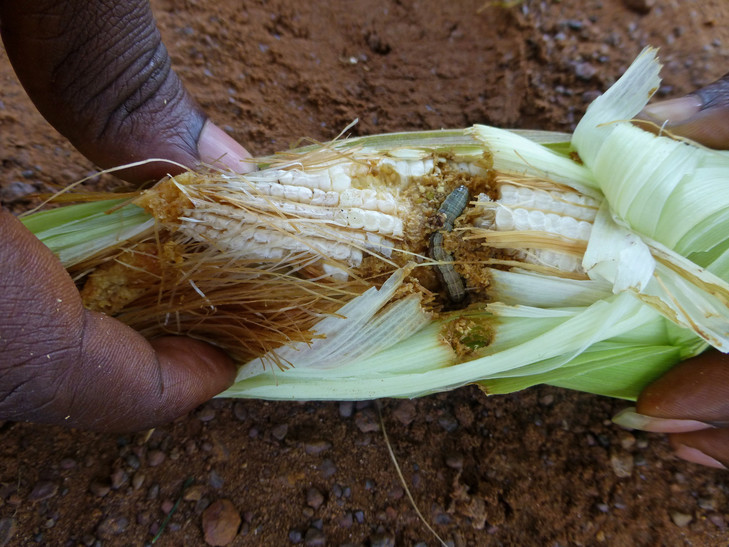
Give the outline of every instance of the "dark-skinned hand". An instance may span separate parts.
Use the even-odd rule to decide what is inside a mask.
[[[667,433],[677,456],[689,461],[717,468],[729,468],[729,356],[712,350],[677,366],[644,390],[638,399],[635,411],[629,409],[616,417],[616,423],[643,430]],[[675,134],[691,138],[707,146],[719,149],[729,149],[729,73],[716,82],[684,97],[653,104],[646,108],[639,117]]]
[[[228,387],[234,379],[235,366],[227,356],[208,344],[182,337],[167,337],[148,342],[136,332],[112,318],[85,310],[72,280],[55,257],[9,213],[0,211],[0,366],[0,420],[29,421],[104,431],[134,431],[165,423],[185,413]],[[0,26],[3,42],[17,75],[41,114],[83,154],[104,169],[150,158],[165,158],[193,168],[202,161],[240,172],[248,171],[248,152],[210,121],[186,91],[172,68],[147,0],[0,0]],[[122,171],[124,179],[138,182],[157,179],[175,170],[168,164],[154,163]]]

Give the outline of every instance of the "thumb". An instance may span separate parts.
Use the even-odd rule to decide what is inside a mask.
[[[187,92],[172,68],[168,53],[161,40],[148,0],[130,0],[123,2],[112,0],[36,0],[32,2],[0,2],[0,28],[7,53],[21,82],[41,114],[83,154],[103,168],[114,167],[152,158],[165,158],[193,169],[201,161],[242,172],[251,170],[253,166],[242,161],[250,156],[246,150],[209,121],[199,106]],[[124,171],[119,176],[134,181],[154,179],[182,170],[168,163],[144,164]]]
[[[63,410],[63,424],[84,429],[121,432],[145,429],[166,423],[185,414],[230,386],[235,378],[235,368],[232,362],[223,352],[204,342],[182,337],[166,337],[148,342],[136,332],[115,320],[102,314],[87,312],[80,364],[69,367],[63,382],[65,389],[58,397],[59,409]]]
[[[686,96],[649,105],[638,116],[639,120],[645,120],[659,127],[667,130],[674,134],[686,137],[712,148],[719,149],[729,149],[729,73],[715,82]]]
[[[636,413],[629,424],[644,430],[669,433],[676,455],[686,460],[712,467],[724,467],[729,466],[729,361],[726,355],[712,350],[679,364],[643,390],[636,404]]]
[[[122,323],[105,315],[85,310],[75,285],[56,257],[10,214],[0,212],[0,284],[3,294],[0,304],[0,420],[28,421],[65,425],[87,429],[109,431],[129,431],[152,427],[178,417],[228,387],[234,379],[235,368],[231,360],[219,350],[200,341],[184,338],[167,337],[149,343],[141,335]]]

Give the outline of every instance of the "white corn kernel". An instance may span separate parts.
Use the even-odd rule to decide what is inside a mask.
[[[292,184],[294,180],[294,172],[292,171],[284,171],[279,175],[278,180],[281,184],[286,184],[284,185]]]
[[[558,233],[560,229],[561,220],[560,216],[554,213],[549,213],[545,215],[545,230],[552,233]]]
[[[269,192],[272,197],[283,198],[285,194],[285,184],[273,184],[269,186]]]
[[[501,231],[514,230],[515,226],[511,209],[504,207],[499,207],[496,211],[495,219],[494,223],[495,229]]]
[[[432,158],[427,158],[421,161],[413,161],[409,163],[409,168],[410,176],[417,177],[423,176],[429,173],[433,170],[434,163]]]
[[[365,189],[361,191],[362,203],[363,208],[372,210],[377,208],[377,194],[375,190],[369,189]]]
[[[365,247],[366,249],[389,258],[392,254],[393,246],[393,242],[373,233],[366,233],[366,242]]]
[[[349,188],[341,192],[339,200],[340,206],[345,207],[362,207],[363,203],[361,191],[353,188]]]
[[[313,189],[311,204],[318,206],[324,205],[326,193],[320,189]]]
[[[528,216],[529,229],[537,231],[545,231],[546,218],[545,214],[541,211],[532,210],[534,211],[529,211]]]
[[[396,213],[397,204],[393,196],[389,194],[376,200],[377,201],[377,209],[382,212],[388,214]]]
[[[330,169],[329,173],[330,185],[331,189],[337,192],[341,192],[351,186],[351,178],[340,168],[335,167]]]
[[[326,207],[334,207],[340,204],[339,203],[340,195],[336,192],[330,191],[326,192],[323,205]]]
[[[364,210],[364,229],[368,231],[377,231],[379,227],[379,214],[375,211]]]
[[[365,220],[364,217],[364,211],[360,209],[356,208],[351,208],[346,214],[346,221],[349,227],[356,229],[363,228]]]
[[[379,220],[379,224],[378,231],[384,234],[394,234],[394,230],[395,226],[394,217],[386,215],[382,215]]]
[[[321,264],[325,274],[333,279],[340,281],[347,281],[350,275],[343,269],[325,262],[326,263]]]
[[[528,211],[522,208],[513,210],[513,215],[514,229],[521,231],[530,230],[529,215]]]
[[[395,237],[402,237],[404,233],[403,228],[403,222],[401,218],[395,217],[390,217],[394,219],[394,224],[391,230],[391,234]]]
[[[586,241],[590,238],[592,228],[592,224],[588,222],[584,221],[578,221],[578,239]]]
[[[327,192],[332,190],[332,180],[327,171],[321,171],[317,173],[312,173],[309,175],[311,178],[311,183],[314,188],[318,188]]]

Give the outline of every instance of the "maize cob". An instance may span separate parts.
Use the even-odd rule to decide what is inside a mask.
[[[626,195],[643,195],[647,211],[655,200],[630,188],[627,182],[648,187],[670,177],[683,182],[659,187],[669,209],[682,191],[696,199],[687,186],[692,170],[704,166],[716,179],[729,162],[726,156],[648,134],[624,123],[605,123],[631,118],[657,85],[657,64],[647,51],[579,126],[570,146],[561,145],[565,135],[526,138],[516,133],[479,126],[464,130],[392,135],[343,140],[261,159],[261,170],[244,176],[216,172],[184,174],[166,179],[102,220],[99,209],[70,231],[112,222],[115,214],[137,219],[138,230],[125,229],[124,239],[91,257],[59,244],[59,254],[69,257],[67,266],[84,277],[82,293],[86,306],[113,314],[150,337],[167,332],[193,335],[221,345],[242,363],[237,383],[225,395],[271,398],[332,399],[418,395],[479,381],[493,394],[544,382],[629,398],[671,364],[704,350],[708,343],[727,351],[729,344],[729,251],[702,217],[661,232],[661,209],[647,223]],[[663,173],[660,166],[637,164],[632,150],[675,145],[693,160]],[[711,219],[729,228],[729,195],[712,199]],[[58,225],[44,231],[40,223],[35,231],[51,245],[67,236]],[[614,157],[624,158],[621,179],[610,168],[594,169]],[[603,372],[620,369],[620,378],[605,383]],[[632,230],[632,224],[652,227],[643,233]]]
[[[477,199],[457,215],[465,220],[458,228],[461,239],[484,238],[490,246],[469,251],[482,260],[491,259],[494,248],[501,248],[515,260],[540,264],[559,273],[572,274],[580,270],[568,252],[560,252],[564,242],[572,242],[583,251],[599,204],[596,200],[551,181],[512,174],[507,180],[491,172],[482,157],[471,160],[440,158],[392,161],[361,154],[321,170],[268,169],[241,179],[224,174],[212,175],[188,184],[189,177],[178,177],[164,182],[175,187],[189,203],[179,216],[175,230],[181,235],[203,244],[214,245],[220,252],[233,253],[240,260],[281,261],[302,252],[317,258],[307,265],[331,266],[346,279],[348,272],[361,276],[366,273],[365,257],[370,256],[402,263],[413,260],[425,261],[424,247],[430,234],[440,233],[437,216],[440,205],[458,184],[467,190],[481,189]],[[136,201],[159,218],[169,217],[166,202],[155,201],[152,191]],[[168,198],[173,188],[157,189]],[[312,189],[313,183],[332,190]],[[422,150],[421,154],[438,154],[434,151]]]

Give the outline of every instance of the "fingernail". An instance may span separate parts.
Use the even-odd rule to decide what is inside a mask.
[[[621,411],[612,418],[613,423],[625,428],[660,433],[677,433],[695,431],[712,428],[715,426],[696,420],[674,419],[659,418],[645,415],[636,412],[635,407],[630,407]]]
[[[251,154],[224,131],[216,125],[208,120],[203,127],[198,142],[198,152],[202,162],[220,169],[229,169],[237,173],[246,173],[255,169],[255,165],[250,160]]]
[[[727,469],[726,466],[714,458],[695,448],[680,444],[674,453],[677,457],[690,462],[718,469]]]
[[[701,100],[696,96],[691,95],[683,97],[660,102],[646,106],[637,118],[649,119],[663,125],[665,121],[669,126],[679,124],[689,119],[701,110],[702,104]]]

